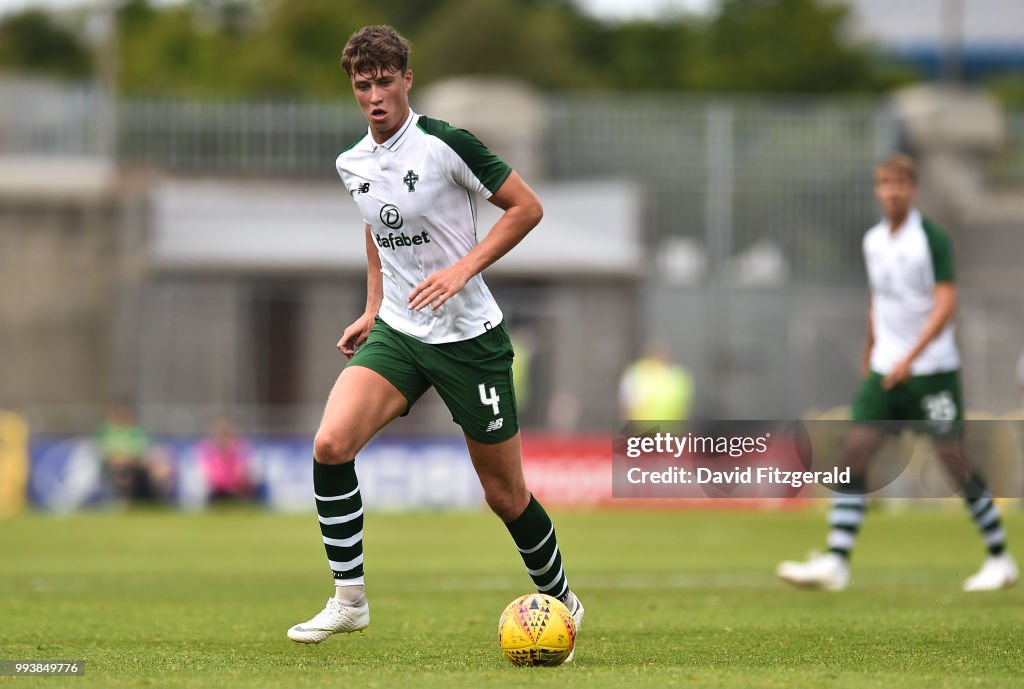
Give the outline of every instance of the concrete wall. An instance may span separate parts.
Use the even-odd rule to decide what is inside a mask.
[[[3,372],[0,384],[0,407],[22,410],[47,404],[62,423],[74,426],[82,422],[75,408],[131,392],[135,367],[121,365],[134,357],[138,320],[135,300],[145,275],[142,260],[145,201],[144,190],[128,185],[115,192],[112,183],[60,185],[61,180],[46,176],[33,185],[23,174],[16,185],[0,184],[0,340]],[[11,169],[0,160],[0,182],[11,177]]]

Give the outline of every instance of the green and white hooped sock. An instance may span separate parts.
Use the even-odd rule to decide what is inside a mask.
[[[849,482],[854,493],[837,497],[832,500],[828,516],[828,520],[830,528],[827,539],[828,552],[839,555],[845,559],[849,558],[864,520],[867,508],[867,499],[865,493],[866,485],[864,479],[855,477]]]
[[[529,504],[521,515],[506,525],[516,544],[527,570],[531,577],[538,592],[555,597],[564,603],[568,601],[570,595],[568,581],[563,569],[554,528],[549,516],[537,500],[532,495]]]
[[[963,491],[966,506],[985,543],[990,555],[995,556],[1002,554],[1006,549],[1006,534],[1001,524],[1000,516],[991,494],[987,488],[983,479],[979,474],[975,474],[969,480]]]
[[[314,460],[313,475],[314,491],[319,522],[328,561],[334,577],[336,586],[359,586],[364,584],[363,557],[363,508],[354,461],[333,465],[323,464]]]

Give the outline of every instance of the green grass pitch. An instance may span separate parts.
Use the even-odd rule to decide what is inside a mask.
[[[850,591],[832,594],[789,590],[773,578],[778,559],[800,557],[824,540],[824,513],[814,509],[804,512],[603,511],[554,513],[568,574],[588,609],[574,665],[557,668],[514,668],[503,659],[497,647],[496,622],[504,604],[531,588],[510,538],[495,517],[482,513],[368,514],[365,555],[373,622],[365,634],[335,637],[318,646],[300,646],[285,639],[286,628],[317,613],[332,590],[314,516],[235,511],[191,515],[157,512],[60,517],[26,516],[0,522],[0,659],[85,659],[84,678],[0,678],[0,685],[98,687],[445,687],[861,687],[913,687],[1024,686],[1024,589],[982,595],[960,593],[961,581],[979,566],[984,552],[965,514],[959,508],[872,513],[865,525]],[[1024,543],[1024,519],[1014,505],[1003,508],[1012,542]]]

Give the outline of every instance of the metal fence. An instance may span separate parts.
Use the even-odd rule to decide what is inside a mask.
[[[841,283],[861,280],[859,240],[876,216],[870,177],[871,165],[896,142],[896,126],[882,101],[869,99],[724,98],[671,95],[559,93],[547,97],[543,168],[557,181],[622,180],[641,188],[644,198],[643,233],[664,282],[717,282],[721,284]],[[0,153],[98,155],[113,151],[123,162],[155,167],[174,174],[334,180],[333,156],[365,130],[358,108],[345,101],[307,103],[200,102],[125,100],[116,109],[90,89],[0,80]],[[993,166],[993,178],[1000,184],[1024,183],[1024,111],[1007,115],[1011,143]]]
[[[68,157],[93,156],[109,156],[114,149],[115,106],[96,89],[87,86],[8,77],[0,79],[0,155],[56,155]]]
[[[551,168],[556,178],[617,177],[639,180],[648,197],[647,236],[652,249],[669,250],[681,240],[690,242],[709,273],[726,282],[735,282],[737,263],[746,252],[759,252],[765,262],[778,255],[781,265],[774,268],[774,279],[809,281],[847,279],[860,274],[859,242],[864,230],[875,221],[871,176],[872,165],[895,143],[895,129],[887,112],[876,100],[700,99],[675,96],[629,98],[613,95],[563,95],[551,102]]]
[[[640,184],[646,202],[643,220],[648,247],[659,256],[667,279],[678,277],[679,247],[688,247],[701,270],[687,273],[692,280],[714,276],[726,282],[751,269],[730,269],[750,251],[769,263],[767,280],[840,281],[860,276],[858,238],[874,220],[870,167],[894,142],[894,128],[884,109],[876,101],[707,99],[685,97],[560,94],[550,97],[546,168],[555,180],[619,179]],[[335,103],[198,103],[131,101],[120,104],[118,154],[125,160],[190,174],[333,177],[331,156],[364,131],[364,123],[356,107]]]
[[[118,152],[121,159],[177,172],[222,175],[294,176],[334,179],[333,159],[347,144],[365,132],[366,124],[357,108],[339,103],[287,103],[140,101],[123,101],[119,110]]]

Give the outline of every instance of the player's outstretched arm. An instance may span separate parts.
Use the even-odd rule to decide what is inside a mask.
[[[364,343],[372,329],[383,299],[383,278],[381,270],[381,264],[377,248],[372,238],[369,225],[366,225],[364,230],[367,256],[367,297],[366,308],[363,315],[345,329],[341,338],[337,344],[338,349],[349,359],[354,355],[356,348]]]
[[[540,221],[543,215],[541,203],[534,192],[514,170],[496,193],[490,197],[489,201],[505,211],[488,235],[464,257],[451,267],[434,272],[418,285],[408,297],[410,309],[418,310],[428,305],[435,309],[460,291],[471,278],[485,269],[507,253],[525,237]]]

